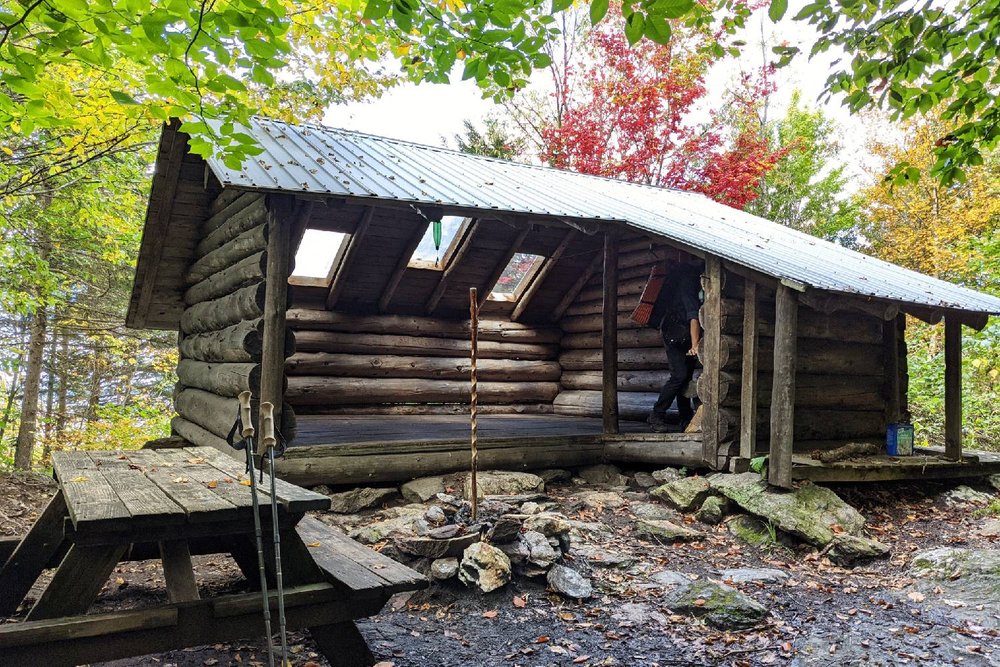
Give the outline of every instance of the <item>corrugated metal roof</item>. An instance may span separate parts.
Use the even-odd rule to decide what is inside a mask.
[[[461,153],[451,150],[314,125],[294,125],[267,119],[255,119],[249,130],[265,151],[237,171],[210,157],[208,163],[223,185],[252,189],[329,194],[571,218],[615,221],[693,247],[769,275],[820,289],[922,305],[1000,314],[1000,299],[914,272],[715,202],[699,194],[642,185]]]

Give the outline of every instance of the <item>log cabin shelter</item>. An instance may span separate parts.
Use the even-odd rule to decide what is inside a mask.
[[[742,471],[753,457],[769,454],[769,480],[785,487],[798,478],[831,481],[967,476],[1000,470],[1000,459],[962,450],[961,341],[963,327],[981,329],[1000,308],[1000,299],[905,269],[712,201],[702,195],[521,164],[342,130],[257,118],[245,129],[263,150],[237,170],[190,153],[176,122],[163,128],[127,322],[130,327],[178,330],[180,356],[172,432],[195,444],[225,449],[239,391],[282,407],[277,421],[290,445],[279,472],[291,481],[308,485],[388,482],[468,468],[470,287],[478,288],[479,313],[479,467],[519,469],[569,467],[607,461]],[[698,431],[652,434],[645,420],[669,371],[658,330],[635,325],[630,317],[653,265],[687,257],[702,260],[702,371],[694,389],[701,406]],[[810,459],[811,452],[856,442],[884,443],[887,426],[907,419],[906,316],[945,326],[946,447],[905,458],[879,456],[827,465]],[[435,248],[433,229],[440,220],[441,240]]]

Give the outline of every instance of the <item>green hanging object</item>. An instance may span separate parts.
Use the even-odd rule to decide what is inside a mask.
[[[437,265],[440,260],[440,249],[442,241],[442,222],[439,220],[435,220],[432,224],[433,239],[437,257],[435,264]]]

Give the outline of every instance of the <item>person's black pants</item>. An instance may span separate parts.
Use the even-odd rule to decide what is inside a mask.
[[[664,415],[676,398],[681,425],[687,424],[694,417],[690,398],[684,396],[684,391],[692,378],[696,363],[696,357],[687,355],[690,345],[690,341],[670,341],[665,339],[664,342],[670,375],[661,390],[658,399],[653,408],[653,414]]]

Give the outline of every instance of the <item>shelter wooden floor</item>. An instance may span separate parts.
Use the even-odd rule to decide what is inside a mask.
[[[291,446],[338,445],[361,442],[444,441],[468,439],[470,431],[469,415],[382,415],[378,416],[346,415],[298,415],[296,436]],[[547,414],[537,415],[505,415],[482,415],[478,417],[478,437],[483,440],[495,438],[527,438],[561,436],[593,436],[602,434],[602,419]],[[621,420],[620,427],[621,433],[648,433],[650,429],[647,423]]]
[[[961,461],[945,459],[943,448],[917,448],[911,457],[892,457],[885,455],[868,456],[835,463],[824,464],[805,455],[793,455],[793,477],[797,479],[808,479],[818,482],[870,482],[900,480],[941,479],[974,477],[1000,473],[1000,454],[976,450],[966,450]]]

